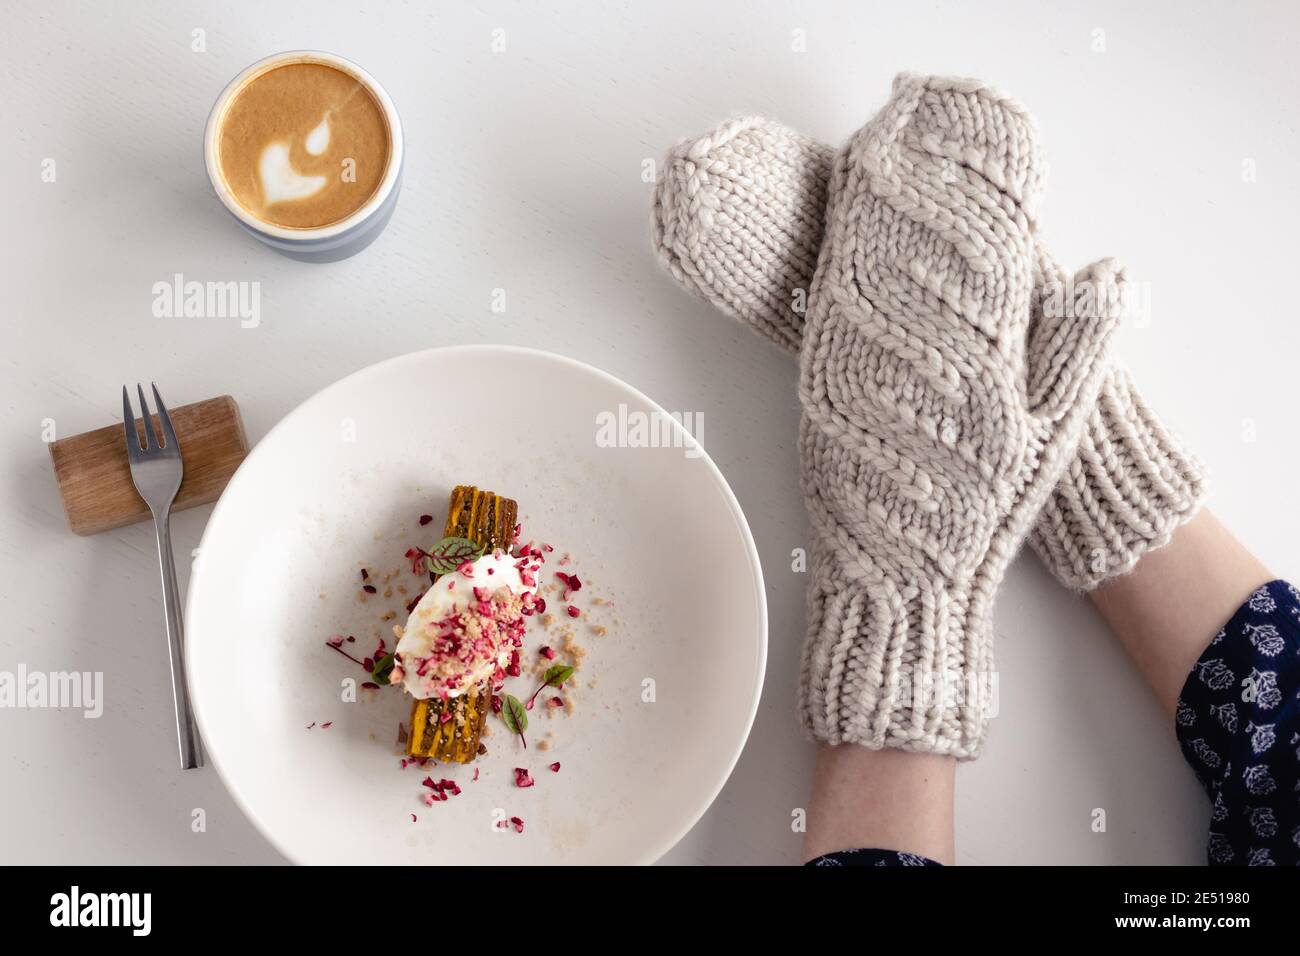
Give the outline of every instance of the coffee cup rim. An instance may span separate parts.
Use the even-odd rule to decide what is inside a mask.
[[[290,242],[311,242],[338,236],[359,225],[383,205],[396,186],[402,166],[403,152],[403,135],[397,110],[384,87],[370,74],[357,64],[339,55],[325,51],[304,49],[279,52],[263,58],[251,64],[230,81],[218,97],[208,117],[204,135],[204,153],[206,170],[213,189],[226,209],[248,228],[260,234]],[[333,67],[352,76],[366,86],[384,113],[390,136],[389,160],[383,179],[367,201],[342,220],[325,226],[302,228],[280,226],[254,216],[237,201],[221,174],[217,149],[217,133],[226,109],[236,93],[255,77],[274,68],[293,62],[316,63]]]

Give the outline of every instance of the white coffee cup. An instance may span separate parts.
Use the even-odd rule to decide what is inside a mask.
[[[391,217],[399,195],[403,161],[403,135],[397,110],[383,87],[361,67],[337,55],[319,51],[300,50],[276,54],[257,61],[234,78],[220,94],[209,116],[204,133],[204,157],[209,180],[219,200],[242,227],[261,242],[292,258],[313,262],[328,262],[346,258],[360,251],[377,238]],[[235,95],[256,76],[288,63],[319,63],[350,75],[369,90],[385,115],[391,139],[388,166],[378,187],[365,203],[341,221],[314,228],[290,228],[262,220],[241,206],[221,174],[218,153],[218,135],[224,115]]]

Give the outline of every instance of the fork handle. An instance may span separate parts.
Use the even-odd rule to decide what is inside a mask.
[[[153,514],[160,562],[169,656],[181,768],[185,770],[202,767],[203,763],[196,724],[190,707],[183,653],[184,634],[182,609],[176,575],[169,525],[169,512],[155,510]]]

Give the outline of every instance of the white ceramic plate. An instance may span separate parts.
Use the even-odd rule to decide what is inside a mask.
[[[665,422],[665,412],[634,388],[590,366],[555,355],[517,348],[473,346],[413,353],[367,368],[323,390],[288,415],[257,445],[222,495],[204,534],[188,598],[187,664],[193,701],[208,757],[248,816],[286,856],[301,863],[490,864],[651,862],[663,854],[698,820],[725,783],[747,738],[759,699],[766,655],[766,607],[759,561],[743,514],[719,471],[674,421],[659,429],[658,447],[636,425]],[[410,700],[394,688],[360,692],[357,702],[344,701],[344,678],[366,678],[361,669],[324,646],[330,634],[354,634],[359,658],[406,616],[402,605],[423,586],[402,557],[407,547],[440,539],[449,491],[456,482],[476,484],[518,499],[526,537],[554,545],[544,581],[566,551],[585,586],[573,599],[585,617],[569,622],[558,594],[547,595],[553,630],[530,621],[527,652],[562,640],[556,630],[567,622],[588,653],[568,691],[576,704],[571,714],[534,707],[526,752],[493,717],[488,754],[469,767],[400,768],[397,727],[408,718]],[[429,808],[422,802],[425,773],[457,779],[463,793]],[[363,565],[380,593],[359,602]],[[514,767],[530,769],[535,787],[515,787]],[[517,677],[505,689],[523,698],[533,682]],[[524,833],[495,825],[514,815],[524,820]],[[409,593],[382,595],[400,583]]]

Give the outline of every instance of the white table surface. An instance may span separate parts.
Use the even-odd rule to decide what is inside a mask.
[[[41,430],[49,418],[61,437],[117,421],[121,383],[156,380],[173,406],[227,392],[239,399],[252,441],[316,389],[381,358],[445,343],[498,342],[544,347],[607,368],[672,409],[703,413],[703,440],[745,507],[767,574],[772,639],[767,686],[750,743],[717,803],[665,863],[793,863],[800,847],[790,814],[806,803],[812,754],[792,715],[805,579],[788,568],[807,530],[797,489],[795,367],[782,354],[675,288],[650,255],[643,160],[737,112],[762,112],[839,142],[874,112],[900,68],[981,76],[1001,85],[1036,111],[1052,163],[1044,232],[1067,266],[1107,253],[1122,257],[1151,293],[1150,320],[1124,329],[1119,349],[1157,409],[1211,467],[1214,509],[1279,574],[1293,573],[1296,380],[1300,327],[1293,316],[1300,142],[1293,47],[1300,15],[1288,4],[1047,5],[1035,3],[794,4],[661,2],[631,4],[137,3],[8,3],[0,38],[0,192],[3,286],[0,594],[10,623],[0,630],[0,669],[103,671],[106,701],[100,720],[60,710],[0,710],[0,862],[282,862],[234,805],[214,771],[178,772],[152,530],[146,524],[82,539],[67,531]],[[1208,807],[1154,703],[1089,604],[1061,590],[1028,553],[1012,566],[996,608],[1002,705],[983,757],[959,770],[958,859],[966,863],[1199,863]],[[315,267],[283,259],[242,235],[208,191],[199,150],[209,104],[233,74],[263,54],[300,47],[334,50],[368,67],[387,87],[405,118],[405,190],[387,233],[358,258]],[[153,318],[151,286],[180,272],[190,279],[260,281],[263,321]],[[210,507],[173,518],[177,554],[196,547]],[[493,288],[507,290],[507,313],[488,310]],[[1107,810],[1107,832],[1091,832],[1092,809]],[[206,810],[207,832],[191,832],[191,812]],[[490,52],[493,29],[505,30],[506,51]],[[44,159],[56,160],[56,182],[41,181]],[[793,30],[805,30],[807,52],[792,51]],[[206,52],[192,52],[193,30],[205,30]]]

